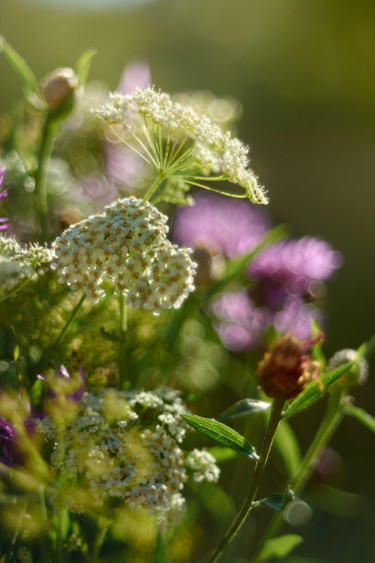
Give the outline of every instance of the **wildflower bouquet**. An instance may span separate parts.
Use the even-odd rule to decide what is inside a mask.
[[[285,518],[290,525],[313,510],[303,499],[304,488],[344,415],[355,417],[374,433],[375,418],[353,404],[352,389],[365,382],[373,339],[356,350],[341,350],[327,362],[323,350],[323,308],[327,281],[341,265],[341,255],[325,241],[312,237],[290,238],[284,227],[272,227],[269,217],[257,205],[269,201],[248,163],[248,147],[235,137],[235,122],[240,114],[239,103],[203,92],[172,97],[149,85],[148,67],[129,66],[115,95],[86,81],[93,52],[84,53],[74,69],[56,69],[39,83],[25,61],[3,39],[1,51],[22,81],[24,99],[13,122],[8,115],[1,150],[0,203],[7,217],[0,217],[0,465],[1,561],[97,561],[156,562],[285,560],[303,538],[296,533],[279,534]],[[325,414],[304,454],[289,420],[322,398],[327,398]],[[260,508],[275,512],[275,516],[263,521]],[[268,459],[273,445],[278,461]]]

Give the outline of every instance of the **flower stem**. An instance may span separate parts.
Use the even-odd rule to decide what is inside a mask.
[[[330,395],[325,416],[302,462],[298,472],[291,481],[290,486],[296,496],[301,492],[314,467],[319,459],[324,448],[328,444],[341,421],[345,412],[345,403],[344,396],[341,390],[335,389]],[[272,519],[267,530],[259,543],[259,545],[252,557],[249,561],[256,563],[265,542],[277,533],[284,521],[282,512],[278,512]]]
[[[46,176],[48,160],[51,155],[56,137],[56,124],[51,116],[47,115],[42,132],[41,142],[39,152],[39,159],[35,182],[35,191],[37,203],[37,209],[40,223],[41,233],[41,239],[43,242],[48,241],[48,212],[47,189]]]
[[[118,297],[119,297],[120,323],[119,340],[118,364],[119,370],[119,375],[121,386],[128,378],[126,363],[126,359],[127,351],[126,347],[127,327],[127,309],[124,296],[121,292]]]
[[[55,348],[61,343],[65,336],[70,326],[74,320],[77,314],[86,298],[86,294],[84,292],[82,296],[78,303],[74,308],[67,322],[64,326],[59,335],[53,346],[53,348]]]
[[[281,418],[281,414],[285,401],[274,398],[272,405],[270,416],[260,453],[259,458],[256,464],[254,472],[246,498],[240,511],[236,519],[227,533],[220,542],[209,558],[207,563],[214,563],[219,559],[225,549],[233,539],[244,523],[247,517],[254,505],[254,501],[269,454],[276,431]]]
[[[21,291],[31,280],[36,270],[35,266],[32,273],[32,274],[22,282],[22,283],[9,293],[4,296],[3,295],[0,299],[0,302],[2,302]]]
[[[151,198],[153,194],[165,178],[164,174],[160,173],[158,175],[148,190],[143,198],[143,203],[145,203]]]

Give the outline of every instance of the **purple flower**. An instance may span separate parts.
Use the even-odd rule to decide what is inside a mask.
[[[213,253],[218,253],[230,258],[250,252],[254,249],[270,226],[267,216],[261,211],[242,201],[206,194],[198,194],[194,196],[195,205],[177,210],[173,228],[173,238],[180,245],[189,246],[193,248],[200,246],[206,247]]]
[[[328,279],[342,263],[341,253],[333,250],[330,244],[325,241],[307,236],[300,239],[282,241],[271,246],[258,254],[252,262],[249,268],[249,274],[251,278],[261,283],[264,289],[264,299],[268,306],[275,307],[280,305],[287,296],[302,296],[308,294],[312,283]]]
[[[298,297],[290,297],[285,302],[281,310],[275,313],[273,320],[274,327],[278,333],[282,334],[291,333],[301,340],[308,340],[311,336],[311,326],[313,318],[322,327],[322,313],[318,308],[310,304],[304,303],[302,299]]]
[[[237,291],[239,292],[224,293],[217,297],[210,306],[210,313],[214,318],[213,325],[217,333],[225,346],[229,349],[235,351],[251,348],[255,346],[259,343],[264,332],[271,322],[271,314],[266,308],[260,307],[256,307],[245,291]]]
[[[2,217],[0,217],[0,231],[2,231],[7,230],[9,226],[9,222],[8,218]],[[5,167],[0,168],[0,189],[2,186],[4,181],[5,175]],[[8,193],[7,189],[6,189],[0,192],[0,201],[6,197],[7,197]]]
[[[79,377],[81,381],[81,385],[74,392],[66,394],[66,398],[70,399],[77,403],[81,400],[83,394],[85,389],[85,380],[82,365],[79,371]],[[64,365],[61,365],[59,370],[55,370],[53,378],[54,380],[63,379],[61,380],[67,379],[73,381],[73,380],[66,369]],[[37,378],[46,382],[47,386],[48,393],[53,400],[57,396],[52,384],[52,386],[48,383],[48,379],[41,375],[37,375]]]
[[[0,462],[10,467],[13,467],[20,464],[24,456],[19,446],[19,435],[16,426],[0,415],[0,444],[2,451],[2,457],[0,457]],[[22,410],[28,414],[28,415],[23,421],[24,428],[30,436],[33,432],[35,427],[31,415],[31,407],[29,401],[25,404],[21,396],[21,391],[18,396],[19,406],[22,406]],[[17,409],[17,404],[15,401],[14,408]]]
[[[134,92],[136,88],[145,88],[149,85],[151,80],[151,76],[150,69],[148,64],[142,61],[136,61],[127,65],[126,65],[121,76],[117,91],[123,94],[128,94]]]

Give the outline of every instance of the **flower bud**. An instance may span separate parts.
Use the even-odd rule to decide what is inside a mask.
[[[306,386],[311,380],[317,377],[319,370],[319,363],[312,360],[310,356],[305,353],[306,347],[306,343],[299,340],[293,335],[289,334],[284,337],[279,338],[275,343],[271,351],[265,354],[263,359],[259,364],[257,373],[259,382],[263,390],[268,396],[279,399],[286,400],[297,396]]]
[[[361,358],[355,365],[351,367],[349,371],[344,374],[340,379],[338,383],[343,387],[349,387],[357,385],[362,385],[367,382],[369,368],[367,360],[365,358]],[[352,361],[357,360],[358,356],[357,351],[352,349],[344,349],[335,353],[328,363],[327,369],[331,370]]]
[[[56,110],[71,99],[74,92],[78,84],[78,80],[74,72],[71,68],[58,68],[47,75],[41,82],[41,92],[50,110]]]

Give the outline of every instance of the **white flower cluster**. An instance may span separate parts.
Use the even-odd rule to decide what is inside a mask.
[[[216,464],[215,459],[208,451],[202,450],[194,449],[187,455],[186,460],[186,465],[193,473],[193,480],[196,482],[200,482],[204,480],[211,482],[217,482],[220,474],[220,471]]]
[[[23,247],[14,239],[6,236],[0,235],[0,255],[9,260],[15,261],[24,266],[31,266],[35,268],[43,263],[53,262],[55,256],[53,250],[35,243],[31,243],[29,246]]]
[[[159,525],[166,526],[175,524],[183,509],[185,502],[181,492],[187,477],[187,467],[196,481],[208,480],[213,481],[218,479],[219,471],[212,456],[196,449],[185,457],[180,445],[189,426],[178,416],[188,412],[177,391],[162,388],[153,392],[101,389],[97,395],[91,392],[84,393],[80,402],[80,413],[64,432],[65,459],[61,460],[58,447],[51,456],[51,463],[53,471],[63,465],[66,475],[73,481],[78,478],[84,487],[86,481],[97,506],[113,498],[122,498],[130,509],[138,507],[149,509],[155,516]],[[36,431],[45,434],[48,439],[56,441],[56,428],[50,417],[35,420]]]
[[[142,307],[157,313],[162,309],[174,307],[178,308],[190,292],[194,290],[193,280],[196,264],[189,258],[193,250],[173,245],[166,237],[168,230],[166,223],[167,218],[152,205],[134,197],[128,197],[106,206],[103,212],[70,226],[52,244],[59,260],[51,266],[58,271],[60,283],[67,283],[73,290],[81,289],[95,302],[105,295],[102,285],[105,280],[110,280],[117,292],[122,292],[127,298],[127,303],[135,308]]]
[[[110,101],[102,109],[95,111],[99,116],[110,124],[120,124],[128,131],[134,130],[137,126],[137,116],[147,120],[160,127],[167,137],[173,133],[182,138],[181,130],[193,143],[193,156],[196,162],[196,166],[203,165],[205,175],[218,174],[228,181],[235,183],[244,188],[249,199],[255,203],[266,204],[267,199],[254,174],[248,167],[248,148],[228,131],[225,132],[207,116],[194,110],[192,106],[185,106],[173,101],[168,94],[155,90],[152,86],[144,89],[137,88],[133,94],[121,95],[116,93],[111,95]]]

